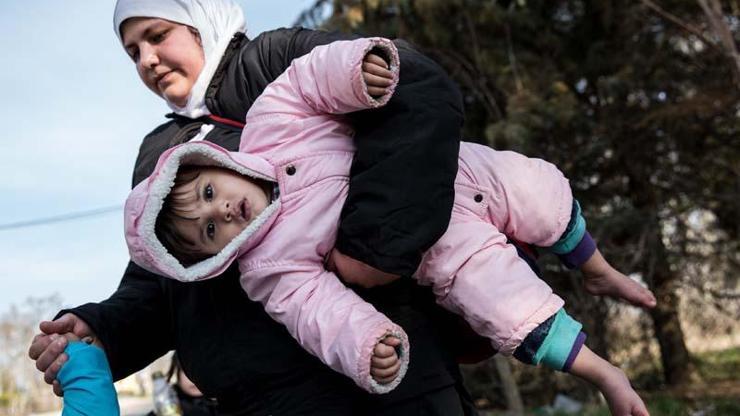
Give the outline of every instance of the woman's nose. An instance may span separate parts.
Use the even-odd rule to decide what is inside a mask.
[[[159,60],[157,55],[155,49],[149,46],[142,46],[140,49],[140,64],[144,67],[149,69],[153,69],[157,65],[159,64]]]

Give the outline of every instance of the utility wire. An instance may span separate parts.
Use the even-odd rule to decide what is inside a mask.
[[[69,213],[50,217],[5,224],[0,224],[0,231],[30,227],[49,224],[63,222],[101,215],[121,210],[123,206],[119,204],[118,205],[103,207],[90,210]]]

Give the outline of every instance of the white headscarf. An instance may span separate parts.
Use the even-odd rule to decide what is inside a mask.
[[[238,32],[244,32],[246,28],[242,9],[233,0],[118,0],[115,7],[114,16],[114,31],[123,43],[120,26],[126,19],[134,17],[148,17],[159,18],[193,27],[199,31],[205,58],[205,64],[192,88],[185,107],[179,107],[173,103],[167,101],[170,108],[176,113],[191,118],[197,118],[210,113],[205,104],[205,96],[207,88],[226,49],[234,34]]]

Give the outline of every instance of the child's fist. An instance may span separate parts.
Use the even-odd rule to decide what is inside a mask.
[[[388,336],[379,342],[375,347],[373,351],[373,356],[371,360],[371,368],[370,373],[374,380],[381,384],[387,384],[393,381],[397,377],[401,365],[401,361],[398,356],[396,349],[401,344],[401,340],[392,336]]]
[[[388,65],[382,57],[372,53],[368,53],[363,60],[362,69],[362,75],[367,87],[368,93],[373,97],[379,97],[388,93],[387,89],[393,82],[393,73],[388,69]]]

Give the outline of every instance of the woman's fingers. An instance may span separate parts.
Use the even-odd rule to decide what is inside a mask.
[[[61,335],[54,334],[49,337],[51,341],[45,347],[36,360],[36,367],[39,371],[46,372],[49,368],[59,357],[63,352],[67,344],[67,339]],[[51,383],[50,379],[49,383]]]

